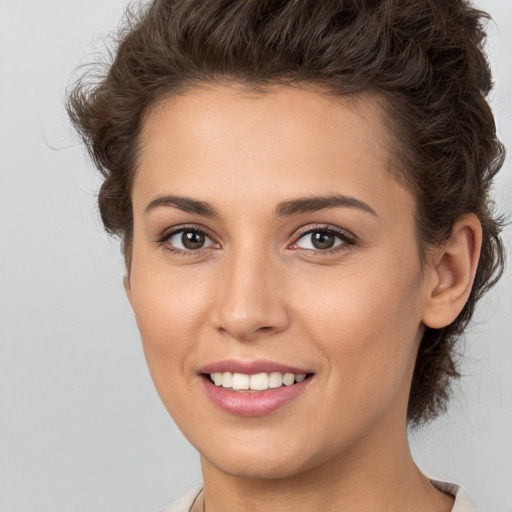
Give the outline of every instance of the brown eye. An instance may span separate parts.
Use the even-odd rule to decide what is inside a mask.
[[[353,239],[343,231],[338,231],[333,228],[326,228],[324,229],[318,228],[316,229],[312,229],[302,234],[293,245],[292,247],[296,249],[303,249],[315,251],[324,251],[339,247],[340,249],[346,246],[354,245]]]
[[[166,244],[170,250],[185,252],[194,251],[212,247],[216,247],[218,246],[204,231],[197,229],[180,229],[165,237]]]
[[[186,249],[193,250],[201,248],[204,244],[206,238],[204,234],[199,232],[188,231],[182,233],[181,238],[181,243]]]
[[[336,238],[333,234],[324,232],[312,232],[311,235],[311,242],[313,246],[317,249],[328,249],[334,246]]]

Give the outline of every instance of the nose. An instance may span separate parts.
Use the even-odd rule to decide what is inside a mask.
[[[285,296],[282,284],[282,271],[270,256],[249,251],[245,251],[223,262],[223,267],[218,276],[219,287],[215,299],[214,325],[217,330],[233,337],[240,341],[251,341],[278,333],[286,329],[289,323],[289,319],[285,302]]]

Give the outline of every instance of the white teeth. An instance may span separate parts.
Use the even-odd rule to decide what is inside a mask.
[[[250,380],[250,376],[245,374],[238,373],[234,373],[233,375],[232,382],[232,386],[233,390],[248,390],[249,388]]]
[[[294,374],[288,373],[286,373],[283,377],[283,384],[285,384],[287,386],[294,384],[295,378]]]
[[[269,375],[269,388],[277,388],[282,386],[283,384],[283,374],[279,372],[271,372]]]
[[[259,391],[268,389],[269,385],[269,378],[268,374],[264,373],[252,375],[251,374],[249,386],[251,390],[255,390]]]
[[[240,373],[222,372],[215,372],[210,374],[210,377],[216,386],[220,386],[237,391],[249,390],[258,391],[265,391],[263,390],[278,388],[284,385],[288,386],[301,382],[306,378],[306,374],[297,374],[287,373],[283,374],[279,372],[262,373],[250,375]]]
[[[222,387],[226,388],[230,388],[232,387],[233,375],[229,372],[224,372],[222,375]]]

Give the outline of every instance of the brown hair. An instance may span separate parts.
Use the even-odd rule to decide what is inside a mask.
[[[455,221],[463,214],[474,211],[483,225],[483,244],[476,277],[468,302],[456,320],[444,329],[427,328],[419,349],[409,401],[408,420],[414,426],[434,417],[446,407],[450,378],[458,376],[453,346],[467,325],[479,298],[497,281],[503,271],[504,251],[499,235],[503,222],[494,215],[489,193],[492,181],[503,162],[504,150],[496,136],[493,115],[485,98],[492,86],[491,73],[482,47],[488,16],[461,0],[157,0],[128,14],[106,72],[97,80],[87,72],[68,93],[67,109],[104,179],[99,195],[99,207],[106,231],[121,237],[128,270],[131,264],[132,226],[131,189],[137,161],[138,141],[145,113],[161,99],[204,83],[228,82],[242,84],[261,90],[272,84],[312,84],[338,95],[371,92],[383,97],[396,163],[396,174],[414,194],[417,202],[416,222],[421,255],[429,244],[439,244],[448,237]]]

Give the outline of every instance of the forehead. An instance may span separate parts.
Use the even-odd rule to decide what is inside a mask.
[[[387,131],[378,97],[370,95],[339,97],[308,88],[277,86],[268,89],[263,93],[228,85],[217,85],[193,89],[160,102],[151,109],[143,124],[139,162],[133,194],[134,203],[165,193],[195,195],[206,201],[227,199],[231,202],[238,197],[269,205],[284,200],[284,196],[325,195],[336,193],[365,197],[377,203],[395,200],[394,194],[404,195],[404,191],[393,178],[392,161],[387,142]]]
[[[373,149],[382,150],[378,156],[385,158],[389,156],[387,149],[387,128],[383,120],[384,111],[380,104],[385,100],[374,93],[340,96],[312,86],[293,87],[276,85],[258,89],[238,84],[225,84],[221,85],[205,84],[200,87],[194,88],[159,101],[149,110],[143,122],[141,139],[144,145],[150,144],[155,147],[162,129],[179,131],[188,137],[194,136],[204,144],[207,140],[218,144],[220,140],[214,141],[216,133],[228,142],[245,137],[245,144],[250,138],[256,144],[264,139],[278,136],[281,143],[294,139],[324,140],[322,150],[333,144],[343,146],[347,127],[350,127],[350,139],[370,139],[368,143],[377,144]],[[169,147],[170,139],[165,144]],[[301,148],[295,148],[298,153]]]

